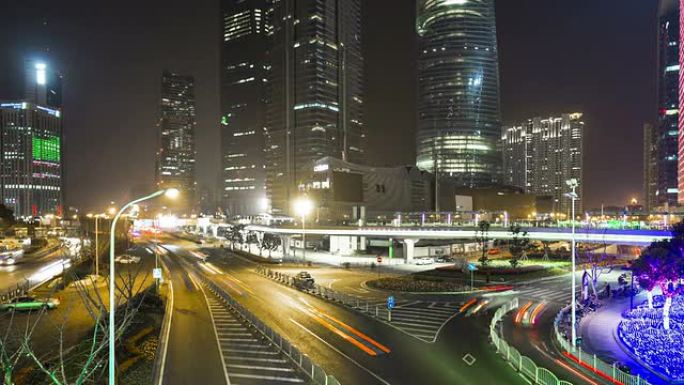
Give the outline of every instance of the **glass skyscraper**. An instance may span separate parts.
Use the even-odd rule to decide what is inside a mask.
[[[267,32],[268,28],[266,16],[270,8],[268,0],[221,0],[221,86],[220,105],[221,113],[220,124],[222,147],[222,195],[223,207],[230,215],[254,215],[267,210],[264,141],[266,88],[268,75],[267,55],[268,45]]]
[[[317,159],[330,156],[356,163],[364,163],[365,129],[362,116],[363,98],[362,86],[363,78],[363,61],[361,49],[361,0],[281,0],[272,2],[268,17],[273,22],[269,27],[269,78],[267,96],[266,148],[267,154],[267,192],[274,210],[278,212],[289,212],[289,201],[298,196]]]
[[[659,8],[658,27],[658,120],[655,128],[656,166],[656,178],[655,201],[658,206],[676,205],[678,200],[678,145],[679,91],[679,5],[677,0],[661,0]]]
[[[501,128],[500,118],[498,60],[494,0],[418,0],[417,29],[419,35],[418,86],[417,166],[421,169],[439,173],[440,177],[449,176],[458,185],[470,187],[488,186],[498,182],[501,169],[501,155],[497,149]]]
[[[195,108],[194,81],[193,77],[165,71],[162,75],[161,84],[161,96],[159,126],[159,145],[157,154],[156,183],[159,188],[166,188],[175,187],[181,191],[181,201],[178,206],[188,210],[196,205],[195,198],[196,187],[195,170],[196,153],[195,148]]]

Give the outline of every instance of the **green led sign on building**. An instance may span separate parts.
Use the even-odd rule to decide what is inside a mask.
[[[38,138],[34,137],[32,140],[33,159],[37,161],[56,162],[60,162],[61,157],[60,148],[60,137],[51,136],[53,137],[42,138]]]

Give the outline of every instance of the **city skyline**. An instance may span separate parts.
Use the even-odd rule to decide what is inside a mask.
[[[132,105],[128,102],[122,103],[121,92],[125,89],[139,95],[127,121],[116,121],[105,125],[115,124],[125,131],[133,129],[141,135],[138,143],[130,144],[105,132],[103,142],[112,143],[104,147],[82,128],[94,119],[93,114],[79,111],[76,116],[70,115],[73,124],[65,129],[84,137],[76,139],[76,148],[84,148],[84,143],[91,143],[97,154],[88,148],[82,153],[68,152],[67,163],[75,165],[74,170],[67,175],[67,189],[75,192],[67,197],[70,204],[81,202],[86,206],[102,204],[89,197],[97,194],[74,188],[76,178],[86,176],[99,182],[92,185],[107,195],[107,200],[121,200],[128,188],[128,184],[142,183],[153,176],[153,167],[140,167],[140,163],[154,163],[150,156],[144,154],[154,140],[153,117],[149,112],[154,91],[154,85],[149,76],[165,67],[187,69],[198,74],[198,158],[200,183],[205,186],[215,184],[219,178],[218,133],[215,125],[219,115],[215,112],[217,89],[210,85],[213,71],[206,69],[212,60],[183,59],[161,60],[155,57],[137,77],[136,88],[129,84],[122,88],[111,80],[92,83],[93,71],[82,71],[82,75],[74,76],[74,70],[89,62],[91,68],[98,68],[101,63],[96,55],[75,61],[66,59],[74,47],[60,39],[75,33],[78,23],[71,27],[49,22],[45,28],[57,32],[50,37],[57,66],[66,68],[68,88],[65,92],[69,102],[85,103],[73,93],[86,83],[94,84],[98,90],[113,90],[95,97],[113,103],[114,108]],[[366,104],[370,146],[389,143],[396,147],[396,151],[385,148],[368,155],[371,164],[411,164],[413,150],[411,120],[414,115],[406,108],[394,111],[385,107],[388,100],[399,100],[405,107],[413,103],[411,82],[403,79],[413,72],[410,57],[417,39],[412,22],[416,10],[410,6],[397,10],[396,22],[388,21],[386,27],[368,21],[381,14],[382,4],[364,5],[364,30],[374,31],[363,50],[370,56],[365,67],[370,73],[387,75],[369,81],[367,85],[368,99]],[[591,160],[598,160],[608,137],[615,134],[617,127],[627,127],[635,138],[627,137],[625,145],[613,148],[613,158],[600,161],[610,164],[626,164],[641,169],[641,160],[629,155],[641,148],[641,126],[654,109],[647,102],[654,87],[647,77],[655,57],[653,31],[655,24],[655,6],[638,6],[630,3],[621,12],[622,20],[637,27],[625,32],[636,38],[631,40],[654,55],[641,55],[633,68],[641,68],[637,74],[643,78],[640,86],[645,97],[631,96],[627,103],[637,107],[626,113],[632,118],[616,115],[618,110],[612,100],[622,86],[615,82],[618,72],[606,77],[605,73],[596,75],[604,104],[600,110],[609,112],[598,114],[598,104],[592,104],[585,114],[588,123],[599,128],[588,137],[587,157]],[[570,90],[572,96],[545,103],[541,110],[550,113],[557,110],[579,110],[581,106],[599,98],[593,95],[591,76],[586,80],[574,81],[585,77],[587,65],[581,64],[571,71],[562,70],[558,79],[548,78],[547,85],[536,82],[524,82],[524,76],[531,76],[534,71],[526,69],[531,62],[518,54],[513,59],[511,50],[530,50],[534,43],[522,43],[524,39],[547,41],[532,34],[537,29],[520,19],[520,13],[507,4],[497,4],[497,22],[499,30],[502,80],[502,107],[504,122],[518,121],[534,113],[531,107],[539,97],[531,91],[547,88],[552,85],[566,88],[574,83]],[[641,180],[627,170],[611,176],[610,167],[591,170],[586,177],[586,198],[591,207],[603,202],[617,204],[641,192]],[[156,28],[164,33],[178,34],[182,30],[184,35],[177,43],[188,45],[195,41],[207,48],[214,43],[190,38],[207,35],[207,31],[218,37],[219,20],[216,10],[208,4],[192,10],[199,19],[216,21],[213,26],[171,29],[159,23],[144,27],[143,40],[152,42],[164,35],[152,31]],[[112,170],[106,174],[115,177],[110,182],[85,167],[93,157],[110,157],[123,145],[131,146],[132,159],[121,164],[127,171]],[[608,53],[624,58],[630,50],[622,44],[604,46],[604,52],[598,51],[589,30],[572,37],[563,34],[571,25],[563,25],[555,39],[572,51],[576,47],[566,45],[572,41],[589,43],[589,49],[597,53],[597,60],[607,60]],[[70,6],[62,10],[44,9],[41,17],[23,27],[30,36],[40,35],[44,20],[50,21],[50,12],[79,14],[79,10]],[[123,53],[122,58],[143,54],[130,43],[126,34],[121,34],[114,41],[113,47]],[[607,1],[596,5],[588,24],[592,28],[598,28],[599,23],[591,24],[612,7]],[[532,1],[528,18],[534,18],[546,13],[561,12]],[[620,197],[611,199],[604,189],[607,176],[612,177]],[[191,26],[185,18],[181,19],[181,8],[172,5],[166,10],[173,19]],[[387,38],[397,34],[410,38],[400,43]],[[386,46],[392,49],[381,55],[372,47]],[[214,47],[206,51],[208,58],[219,58]],[[544,54],[549,64],[561,58]],[[394,64],[388,67],[381,63],[385,60],[394,60]],[[393,91],[399,84],[404,81],[400,94]],[[12,52],[17,52],[25,47],[11,46]],[[109,71],[113,76],[121,76],[121,71]],[[103,20],[111,20],[111,15],[102,14]],[[162,44],[158,51],[168,56]],[[520,101],[518,89],[523,91],[524,98]],[[120,51],[129,45],[134,51]],[[117,15],[117,9],[109,9],[112,15]],[[581,6],[573,12],[585,12]],[[616,28],[619,23],[611,21],[611,26]],[[643,18],[643,14],[652,15],[651,19]],[[3,78],[3,85],[12,82]],[[396,136],[397,130],[406,134]],[[86,110],[97,112],[100,108]],[[41,39],[34,37],[33,42]]]

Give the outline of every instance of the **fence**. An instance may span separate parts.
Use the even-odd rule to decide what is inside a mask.
[[[649,382],[643,379],[638,375],[635,376],[624,372],[617,367],[615,363],[609,364],[603,361],[594,354],[590,354],[585,352],[578,346],[573,347],[560,330],[561,326],[566,314],[570,311],[570,306],[565,306],[557,315],[554,321],[554,332],[556,339],[565,355],[569,357],[585,368],[592,371],[598,375],[611,381],[627,385],[651,385]]]
[[[552,372],[542,367],[537,366],[535,362],[529,357],[521,355],[518,350],[508,344],[502,336],[500,336],[497,330],[497,325],[506,314],[519,306],[518,298],[515,298],[497,309],[490,324],[490,338],[500,354],[518,371],[533,381],[534,384],[547,385],[573,385],[566,381],[559,380]]]
[[[235,300],[222,289],[202,275],[200,276],[210,290],[232,308],[236,314],[247,322],[259,333],[270,342],[275,347],[310,379],[312,384],[321,385],[340,385],[339,381],[334,377],[326,373],[324,369],[314,363],[309,357],[302,353],[293,345],[265,324]]]
[[[17,284],[15,288],[11,289],[0,295],[0,303],[6,303],[15,298],[22,296],[27,295],[30,289],[30,284],[27,280],[24,284]]]
[[[306,288],[298,288],[301,290],[308,293],[322,298],[351,308],[364,314],[382,321],[387,322],[391,322],[391,312],[383,305],[378,304],[377,301],[371,302],[360,297],[339,292],[321,285],[315,283]],[[286,274],[275,271],[263,266],[257,267],[257,273],[288,286],[295,287],[295,278]]]

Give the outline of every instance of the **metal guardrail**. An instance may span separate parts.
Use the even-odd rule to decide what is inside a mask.
[[[615,363],[609,364],[603,361],[595,354],[591,354],[584,352],[579,346],[573,347],[572,345],[560,331],[560,325],[568,311],[570,311],[570,306],[567,306],[560,310],[554,321],[554,331],[555,337],[562,350],[566,355],[570,355],[572,359],[583,367],[603,377],[611,377],[613,380],[625,385],[651,385],[648,381],[641,378],[638,374],[635,376],[624,372],[617,367]]]
[[[539,366],[530,358],[521,354],[517,349],[507,343],[503,337],[498,334],[497,325],[506,314],[519,306],[519,298],[515,298],[497,309],[490,324],[490,338],[492,342],[497,348],[497,352],[503,356],[516,370],[533,381],[534,384],[545,385],[572,385],[572,383],[558,379],[552,372],[545,368]]]
[[[0,295],[0,303],[5,303],[17,297],[23,296],[28,294],[30,289],[30,284],[28,281],[23,284],[17,284],[15,288],[11,289]]]
[[[312,384],[321,385],[340,385],[340,382],[333,376],[327,374],[325,370],[316,364],[306,355],[302,353],[290,342],[281,336],[272,329],[266,325],[253,314],[234,299],[222,289],[205,277],[200,275],[202,280],[210,290],[234,310],[237,315],[248,323],[275,347],[310,379]]]
[[[313,283],[311,287],[302,291],[319,297],[329,301],[343,305],[348,307],[363,314],[391,324],[391,312],[385,306],[370,302],[360,297],[339,292],[321,285]],[[272,270],[263,266],[259,266],[256,271],[263,276],[290,287],[295,287],[295,278],[289,275]]]

